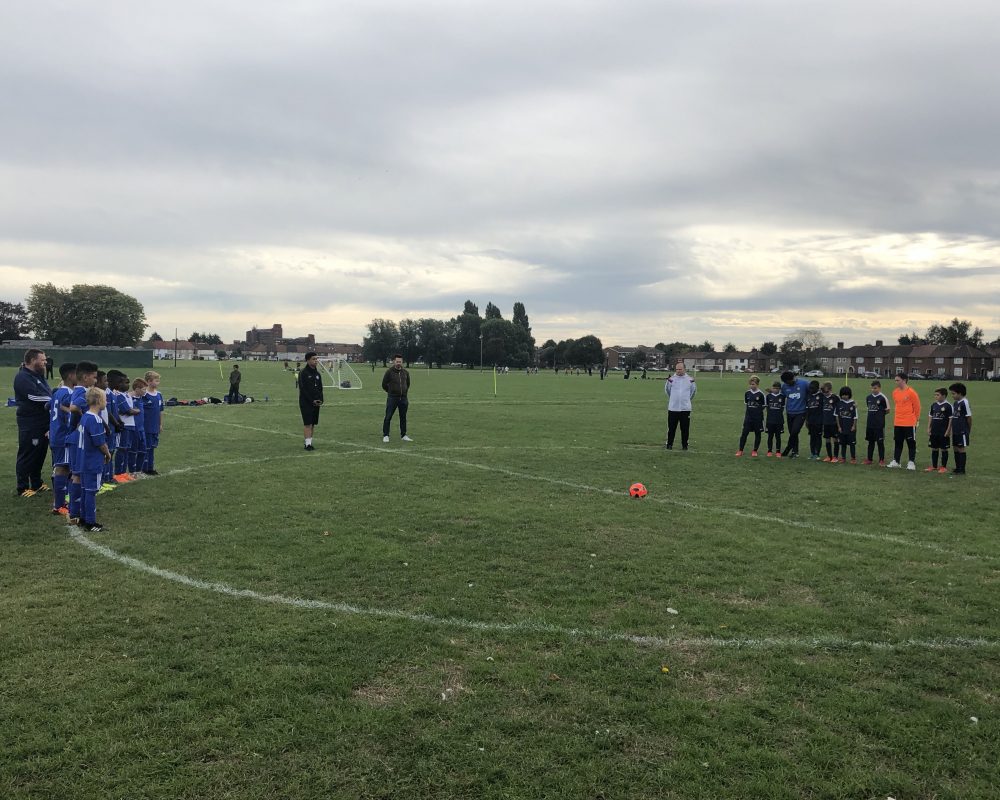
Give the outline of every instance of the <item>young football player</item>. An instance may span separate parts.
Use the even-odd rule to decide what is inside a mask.
[[[742,457],[749,433],[754,433],[754,444],[751,453],[751,457],[757,457],[762,435],[766,402],[764,393],[760,391],[759,386],[760,380],[758,376],[754,375],[749,378],[748,388],[744,395],[744,401],[746,409],[743,425],[736,457]]]
[[[885,444],[884,439],[885,423],[889,408],[888,398],[882,393],[880,381],[876,380],[871,383],[871,393],[867,396],[865,401],[867,410],[866,427],[867,456],[863,463],[868,466],[874,463],[875,448],[878,448],[878,466],[885,466]]]
[[[838,441],[840,449],[839,463],[847,463],[848,450],[850,452],[850,464],[856,464],[856,434],[858,415],[856,404],[852,397],[853,393],[849,386],[843,386],[839,392],[839,401],[837,407]],[[835,456],[830,463],[838,463],[838,458]]]
[[[785,398],[781,391],[781,382],[774,382],[765,400],[767,412],[766,420],[767,440],[767,457],[775,456],[781,459],[781,437],[784,430],[784,420]]]
[[[954,383],[949,387],[953,400],[953,413],[951,424],[952,445],[955,451],[955,468],[953,474],[966,474],[967,448],[970,444],[972,421],[971,407],[967,398],[966,386],[962,383]]]
[[[931,465],[925,468],[924,472],[933,472],[946,473],[949,456],[949,447],[951,432],[952,405],[947,401],[947,390],[943,387],[934,390],[934,400],[929,409],[929,445],[931,449]]]

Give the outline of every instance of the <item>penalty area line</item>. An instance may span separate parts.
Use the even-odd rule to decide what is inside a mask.
[[[89,550],[129,569],[198,590],[238,599],[252,600],[257,603],[331,612],[351,616],[395,620],[420,624],[436,628],[456,628],[484,633],[549,635],[609,643],[622,642],[650,648],[714,648],[760,650],[804,649],[809,650],[857,650],[894,651],[911,649],[926,650],[1000,650],[1000,641],[973,637],[906,639],[898,641],[853,640],[836,636],[760,637],[738,638],[708,637],[669,637],[563,626],[533,620],[506,623],[469,620],[457,617],[443,617],[394,609],[383,609],[276,594],[265,594],[251,589],[234,587],[222,582],[205,581],[157,567],[93,541],[74,526],[67,526],[71,539]]]

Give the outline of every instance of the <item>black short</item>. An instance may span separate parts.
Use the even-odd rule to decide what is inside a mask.
[[[969,447],[971,435],[968,431],[967,433],[953,434],[951,439],[953,447]]]
[[[310,404],[306,404],[300,403],[300,410],[304,426],[309,426],[318,424],[319,418],[320,407]]]
[[[941,434],[931,434],[929,437],[929,446],[933,449],[947,449],[950,443],[948,436]]]
[[[856,444],[856,431],[848,431],[838,433],[838,440],[841,445],[852,445]]]
[[[865,439],[869,442],[878,442],[884,440],[884,428],[879,429],[866,429],[866,434]]]
[[[836,438],[839,433],[838,428],[836,424],[824,424],[823,429],[823,434],[824,438]]]

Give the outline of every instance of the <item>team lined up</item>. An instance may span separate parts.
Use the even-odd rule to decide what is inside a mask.
[[[92,361],[60,365],[61,384],[51,394],[49,437],[53,467],[53,515],[66,515],[71,523],[78,524],[88,531],[97,532],[106,529],[96,520],[96,496],[143,475],[155,475],[155,453],[162,429],[163,397],[158,390],[160,375],[152,370],[132,381],[120,370],[100,371]]]
[[[798,431],[805,425],[809,434],[810,460],[835,463],[857,463],[858,408],[851,387],[843,386],[836,395],[830,382],[806,381],[786,371],[766,394],[760,390],[760,379],[755,375],[749,379],[749,387],[744,395],[745,415],[736,457],[742,456],[750,434],[755,435],[751,456],[758,457],[763,431],[767,433],[767,456],[798,458]],[[907,470],[916,470],[916,434],[921,412],[920,398],[903,375],[897,375],[892,407],[882,391],[880,380],[871,381],[871,391],[866,398],[865,440],[867,444],[867,455],[862,464],[873,465],[877,448],[879,466],[900,468],[904,444],[908,452]],[[965,474],[967,454],[971,434],[972,414],[965,384],[955,383],[936,389],[928,414],[931,463],[924,471],[947,472],[950,448],[955,450],[953,474]],[[893,423],[894,453],[891,463],[885,464],[885,432],[887,417],[895,407]],[[784,452],[781,445],[787,411],[790,436]],[[826,456],[822,456],[824,441]]]

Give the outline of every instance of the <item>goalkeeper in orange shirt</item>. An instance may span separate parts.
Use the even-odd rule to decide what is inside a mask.
[[[900,468],[904,441],[908,449],[908,462],[906,468],[911,471],[916,470],[915,460],[916,450],[916,429],[921,411],[920,399],[915,390],[908,386],[907,376],[901,373],[895,376],[896,387],[893,391],[894,453],[893,460],[886,466],[890,468]]]

